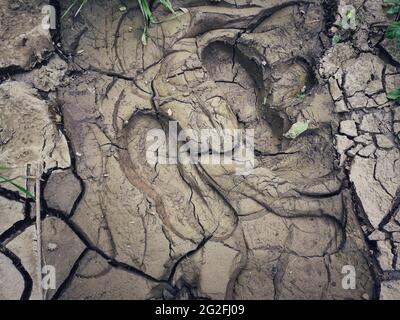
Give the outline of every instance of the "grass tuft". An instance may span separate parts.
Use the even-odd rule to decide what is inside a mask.
[[[385,35],[387,39],[390,39],[395,41],[397,47],[400,48],[400,22],[398,21],[394,21],[387,29]],[[395,20],[398,20],[400,12],[400,0],[386,0],[385,2],[389,5],[389,9],[386,13],[393,15],[397,15],[397,19]],[[389,92],[387,95],[388,99],[400,104],[400,88]]]
[[[385,3],[387,3],[389,6],[388,14],[396,14],[400,13],[400,0],[386,0]]]
[[[141,39],[143,45],[147,45],[148,33],[149,28],[152,23],[156,23],[156,20],[152,12],[149,4],[149,0],[136,0],[138,3],[144,20],[143,31]],[[66,17],[73,12],[74,8],[76,8],[74,15],[75,17],[79,14],[82,9],[90,0],[72,0],[70,4],[64,13],[63,12],[62,18]],[[175,15],[176,14],[170,1],[171,0],[159,0],[163,7],[167,9],[170,12]]]
[[[393,22],[387,29],[386,34],[386,38],[394,40],[398,48],[400,48],[400,22]]]

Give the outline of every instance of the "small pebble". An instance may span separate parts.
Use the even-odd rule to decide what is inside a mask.
[[[58,246],[57,244],[53,243],[49,243],[47,247],[49,251],[53,251],[57,250]]]

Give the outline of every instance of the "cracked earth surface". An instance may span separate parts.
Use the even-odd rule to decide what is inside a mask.
[[[400,299],[400,154],[400,108],[387,100],[386,93],[400,86],[400,57],[394,46],[382,36],[390,20],[381,0],[324,1],[228,0],[216,4],[199,0],[173,1],[174,7],[186,7],[189,12],[151,27],[148,46],[143,46],[140,40],[142,19],[137,5],[115,0],[97,0],[86,6],[76,19],[63,19],[58,29],[48,32],[41,29],[41,9],[48,1],[33,0],[26,4],[9,0],[0,0],[0,163],[12,166],[12,176],[27,174],[26,164],[41,164],[43,170],[40,194],[41,206],[41,264],[55,266],[57,287],[43,293],[47,299]],[[235,165],[150,165],[146,160],[146,133],[153,128],[168,131],[168,121],[177,121],[180,129],[255,129],[255,169],[250,175],[235,175]],[[0,299],[41,299],[34,202],[8,185],[0,185]],[[332,47],[331,28],[340,7],[351,4],[357,9],[358,29]],[[355,266],[356,288],[348,291],[342,287],[343,266]],[[290,141],[284,135],[295,122],[310,120],[309,130]],[[50,1],[60,14],[68,6],[66,1]],[[157,6],[154,13],[159,17],[166,13]],[[28,179],[27,187],[34,188]]]

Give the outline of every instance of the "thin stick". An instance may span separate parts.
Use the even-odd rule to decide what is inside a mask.
[[[35,207],[36,211],[36,223],[37,245],[37,266],[38,278],[39,284],[40,300],[43,300],[42,276],[42,253],[41,230],[41,201],[40,197],[41,183],[41,166],[39,163],[37,167],[36,178],[36,203]]]

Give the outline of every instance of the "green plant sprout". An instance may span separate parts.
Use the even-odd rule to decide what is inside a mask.
[[[400,23],[399,21],[395,21],[388,27],[385,34],[387,39],[394,40],[396,44],[397,47],[400,48]],[[385,2],[389,5],[389,9],[387,13],[392,15],[396,14],[399,15],[400,13],[400,0],[386,0]],[[397,103],[400,103],[400,88],[389,92],[387,95],[388,99],[392,100]]]
[[[334,34],[332,38],[332,46],[334,46],[343,40],[349,32],[349,29],[354,30],[357,28],[357,19],[356,12],[353,10],[348,10],[344,13],[341,13],[340,17],[338,19],[335,23],[335,27],[338,29],[334,32]],[[351,27],[350,25],[349,23],[351,23]]]
[[[7,178],[1,175],[1,172],[4,172],[10,170],[10,168],[6,166],[2,165],[0,165],[0,185],[4,183],[5,184],[7,183],[12,185],[29,198],[35,200],[35,198],[33,194],[28,190],[15,182],[14,181],[21,178],[25,178],[23,176],[19,176],[12,178]]]
[[[339,43],[342,39],[341,35],[337,33],[333,36],[332,40],[332,44],[333,46]]]
[[[148,31],[151,24],[157,23],[157,22],[152,12],[149,4],[149,0],[137,0],[144,20],[143,31],[141,39],[143,45],[147,45]],[[92,0],[73,0],[68,7],[62,16],[63,18],[70,14],[75,7],[78,7],[74,14],[74,16],[77,16],[85,5]],[[162,6],[170,12],[176,16],[172,18],[177,18],[176,13],[170,1],[171,0],[159,0]]]
[[[400,0],[387,0],[385,1],[389,6],[390,7],[389,10],[388,9],[387,13],[393,15],[391,14],[396,14],[400,13]]]
[[[395,101],[396,103],[400,103],[400,88],[389,92],[387,95],[387,97],[391,100]]]
[[[400,48],[400,22],[393,22],[388,28],[386,32],[386,38],[393,40],[394,40],[398,48]]]

